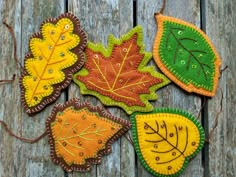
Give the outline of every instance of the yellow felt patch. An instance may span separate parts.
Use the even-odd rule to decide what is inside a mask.
[[[55,19],[48,19],[41,25],[40,32],[35,34],[30,38],[29,47],[30,53],[25,58],[24,72],[20,81],[22,92],[22,101],[27,113],[34,113],[39,111],[44,108],[45,105],[55,101],[59,97],[61,90],[67,87],[70,83],[72,78],[72,74],[81,68],[85,60],[82,51],[86,47],[87,39],[85,33],[80,28],[79,20],[72,14],[66,13]]]
[[[62,82],[65,78],[65,75],[62,70],[73,65],[77,61],[78,57],[73,53],[69,50],[79,44],[80,40],[79,36],[72,33],[74,27],[72,22],[70,19],[64,18],[59,21],[56,25],[49,23],[43,24],[42,31],[43,39],[37,38],[31,38],[30,43],[30,49],[34,57],[35,58],[29,58],[25,63],[25,67],[27,71],[30,75],[23,78],[23,84],[26,89],[25,95],[25,99],[30,108],[40,103],[44,97],[49,96],[53,91],[52,85]]]
[[[46,124],[49,136],[51,149],[51,154],[52,160],[56,163],[60,165],[67,171],[73,171],[73,170],[82,172],[90,170],[90,165],[100,163],[102,155],[111,153],[111,146],[112,142],[124,133],[129,129],[130,125],[128,121],[113,117],[110,113],[105,110],[98,107],[93,107],[87,103],[79,103],[79,99],[72,99],[64,105],[59,105],[55,106],[52,115],[48,119]]]
[[[171,111],[167,112],[161,112],[155,113],[158,110],[155,110],[154,113],[147,114],[137,114],[132,117],[132,122],[134,125],[133,130],[133,134],[135,145],[136,150],[145,167],[151,172],[155,174],[162,175],[175,175],[182,171],[186,165],[188,159],[201,149],[204,141],[204,133],[199,123],[191,117],[191,118],[186,117],[189,115],[172,113]]]

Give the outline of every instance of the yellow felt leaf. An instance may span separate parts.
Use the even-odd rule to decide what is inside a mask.
[[[86,37],[81,29],[79,29],[79,23],[75,16],[71,14],[63,15],[55,21],[51,21],[49,20],[43,23],[41,27],[41,33],[37,33],[31,37],[29,44],[31,53],[30,55],[26,56],[25,65],[25,73],[22,78],[22,85],[24,92],[24,100],[23,101],[28,109],[32,109],[36,106],[38,108],[27,112],[29,113],[35,112],[45,106],[41,103],[47,104],[59,96],[60,90],[66,87],[70,83],[72,75],[76,67],[78,70],[78,65],[82,65],[81,60],[80,52],[73,50],[76,48],[82,49],[86,43]]]
[[[52,85],[62,82],[65,78],[65,75],[62,70],[74,64],[77,60],[77,56],[68,50],[73,48],[78,45],[80,40],[78,36],[72,33],[73,29],[73,23],[68,19],[62,19],[55,25],[48,23],[44,24],[42,28],[43,33],[43,39],[37,38],[31,38],[30,43],[30,49],[34,57],[29,59],[25,62],[25,66],[29,74],[31,75],[24,77],[23,82],[26,89],[26,101],[29,106],[34,106],[40,103],[43,98],[50,95],[53,91]]]
[[[177,174],[182,171],[185,167],[187,163],[189,158],[196,154],[202,147],[204,139],[204,134],[203,130],[200,125],[197,121],[187,114],[175,113],[166,111],[162,112],[160,111],[156,114],[154,110],[154,113],[146,114],[138,114],[133,118],[133,122],[136,126],[136,128],[133,127],[134,137],[136,143],[135,147],[138,149],[138,153],[141,158],[145,160],[145,165],[150,172],[154,170],[154,174],[163,175],[170,175]]]

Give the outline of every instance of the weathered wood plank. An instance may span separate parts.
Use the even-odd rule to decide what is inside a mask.
[[[236,49],[235,51],[236,46],[235,42],[236,38],[236,31],[235,27],[236,21],[236,14],[235,16],[236,9],[234,0],[225,1],[215,0],[206,0],[206,32],[212,40],[220,55],[222,59],[222,68],[228,66],[229,68],[223,73],[219,83],[219,87],[223,90],[223,110],[219,117],[218,125],[213,134],[210,140],[209,149],[209,170],[206,175],[213,177],[224,177],[222,176],[232,177],[236,176],[236,135],[235,137],[236,131],[236,110],[235,112],[236,98],[235,94],[236,92],[236,84],[235,80],[236,76],[236,61],[235,63]],[[209,130],[210,132],[215,122],[215,119],[220,109],[221,93],[220,89],[218,89],[217,95],[213,98],[209,100],[208,105],[208,110]]]
[[[103,43],[105,46],[107,43],[107,38],[109,34],[113,34],[117,37],[128,31],[132,27],[133,21],[133,10],[132,1],[128,0],[99,0],[95,1],[79,0],[75,0],[73,1],[69,1],[69,11],[71,11],[77,15],[81,22],[82,26],[87,33],[89,41]],[[114,143],[112,147],[113,151],[111,154],[102,158],[102,163],[93,168],[92,172],[81,175],[81,173],[75,173],[70,176],[125,176],[130,177],[135,176],[135,159],[133,147],[128,143],[126,139],[123,138]],[[101,104],[96,98],[89,96],[82,96],[79,92],[79,88],[76,86],[70,86],[69,96],[70,98],[76,96],[84,100],[89,101],[95,104]],[[109,108],[110,112],[115,115],[123,118],[128,119],[127,115],[119,109],[115,108]]]
[[[19,69],[13,58],[13,43],[9,33],[5,27],[1,24],[0,28],[1,32],[1,53],[3,56],[0,62],[2,67],[1,69],[0,78],[9,78],[14,73],[18,74],[14,83],[1,86],[1,102],[0,100],[1,109],[0,114],[3,119],[11,128],[18,135],[31,139],[40,135],[45,131],[45,121],[49,114],[52,106],[49,107],[44,111],[38,114],[33,118],[31,118],[25,114],[20,102],[20,95],[19,80],[20,74]],[[6,131],[1,128],[0,140],[1,148],[0,176],[56,176],[64,176],[64,171],[59,167],[53,164],[50,159],[49,152],[49,146],[47,142],[47,137],[34,144],[28,144],[15,139],[7,134]],[[13,27],[17,38],[18,51],[17,52],[19,57],[21,57],[23,62],[24,55],[28,50],[28,41],[31,34],[39,31],[39,26],[44,19],[56,16],[64,11],[64,2],[50,1],[36,1],[20,0],[18,1],[0,1],[1,17],[1,23],[4,18]]]
[[[31,1],[23,0],[21,4],[24,4],[23,8],[22,19],[22,58],[27,50],[28,40],[31,34],[35,32],[39,31],[39,27],[42,22],[43,21],[48,18],[55,17],[59,15],[64,12],[64,2],[59,2],[54,0],[52,1]],[[47,142],[49,139],[45,138],[38,143],[31,145],[25,145],[26,152],[31,152],[27,157],[28,161],[26,164],[27,169],[26,172],[26,176],[53,176],[55,173],[59,176],[64,176],[64,171],[58,166],[54,165],[49,156],[49,146]],[[53,104],[52,106],[47,107],[44,111],[36,115],[33,119],[25,116],[23,117],[27,120],[22,121],[23,127],[23,135],[29,137],[33,136],[37,136],[45,130],[45,120],[49,115],[51,111]],[[62,94],[60,101],[65,100]]]
[[[22,46],[22,59],[24,55],[28,50],[28,41],[31,34],[39,31],[39,28],[42,22],[48,18],[56,17],[62,13],[64,13],[64,9],[65,5],[63,1],[58,1],[54,0],[50,1],[44,0],[40,1],[34,0],[35,1],[22,0],[22,35],[21,33],[22,39],[21,38]],[[64,176],[64,171],[58,166],[54,165],[50,158],[49,153],[50,152],[48,142],[48,138],[47,137],[39,142],[32,145],[30,144],[24,144],[24,149],[23,157],[27,158],[26,165],[26,172],[22,173],[22,176],[54,176],[55,174],[59,176]],[[51,105],[31,119],[25,114],[23,114],[22,127],[22,135],[28,137],[37,136],[42,133],[45,129],[45,122],[47,118],[50,114],[53,105]],[[64,93],[58,101],[64,102]]]
[[[9,1],[0,1],[0,34],[0,51],[1,55],[0,64],[1,67],[0,72],[0,79],[11,79],[13,74],[19,74],[16,68],[17,64],[15,62],[13,58],[13,43],[12,39],[8,30],[2,23],[4,20],[14,28],[17,35],[17,41],[18,47],[20,44],[20,36],[21,22],[19,14],[21,14],[21,1],[16,2],[11,0]],[[9,84],[4,85],[0,85],[0,119],[6,122],[15,132],[20,133],[21,127],[21,118],[19,115],[19,110],[20,104],[19,97],[18,76],[15,81]],[[17,141],[6,133],[4,129],[0,125],[0,176],[16,176],[21,166],[17,164],[18,162],[17,154],[21,152],[22,148],[18,141]],[[20,50],[18,50],[18,54],[20,54]]]
[[[205,176],[218,177],[228,176],[232,177],[236,176],[235,165],[236,148],[235,133],[236,127],[234,106],[236,103],[236,98],[234,94],[236,90],[236,86],[234,79],[236,76],[236,62],[233,61],[236,54],[234,40],[236,35],[236,31],[234,27],[236,23],[234,0],[225,1],[215,0],[205,0],[206,18],[205,16],[206,31],[216,46],[223,60],[223,66],[229,66],[229,69],[224,72],[220,82],[220,86],[223,90],[224,97],[223,102],[223,112],[220,114],[218,126],[213,135],[209,147],[209,154],[206,153],[205,170],[203,166],[201,154],[192,160],[182,176],[186,176],[202,177],[204,172]],[[46,138],[34,144],[30,144],[24,143],[8,135],[0,125],[0,176],[62,176],[67,175],[71,177],[82,176],[125,176],[130,177],[134,176],[147,177],[151,176],[141,165],[139,161],[135,171],[135,156],[134,149],[125,138],[122,138],[113,145],[113,154],[102,158],[102,164],[93,168],[92,172],[83,174],[79,173],[65,174],[63,170],[51,162],[49,155],[49,146]],[[6,27],[0,24],[0,51],[1,55],[0,64],[1,68],[0,73],[0,79],[11,78],[13,74],[18,74],[14,82],[4,85],[0,85],[0,119],[5,121],[15,133],[28,138],[34,138],[41,134],[45,129],[45,121],[50,113],[52,105],[32,118],[25,114],[21,106],[20,99],[19,77],[20,75],[19,69],[13,58],[13,44],[12,39]],[[68,0],[69,10],[73,12],[80,18],[82,27],[87,31],[89,41],[107,43],[107,36],[111,33],[118,37],[132,28],[133,20],[133,2],[129,0],[97,0],[92,2],[84,0]],[[13,27],[16,34],[18,47],[17,54],[21,57],[23,62],[24,55],[28,50],[28,39],[32,33],[39,31],[39,26],[44,19],[51,17],[55,17],[66,10],[66,1],[58,1],[54,0],[50,1],[43,0],[39,1],[20,0],[16,1],[12,0],[6,1],[2,0],[0,3],[0,22],[5,20]],[[199,110],[201,106],[201,99],[196,95],[190,95],[180,89],[172,83],[171,85],[157,92],[159,96],[159,100],[153,103],[158,107],[162,106],[179,108],[187,110],[197,116]],[[152,52],[152,48],[153,42],[157,28],[154,20],[153,13],[159,10],[162,4],[162,0],[151,0],[147,1],[143,0],[137,0],[137,24],[143,25],[145,38],[146,49]],[[167,1],[167,6],[164,14],[180,18],[200,26],[200,1],[189,1],[177,0],[175,1]],[[215,118],[220,107],[221,94],[219,90],[216,96],[208,101],[208,106],[204,119],[209,119],[209,131],[213,125]],[[91,96],[81,96],[78,87],[73,84],[69,90],[69,98],[76,96],[84,100],[91,102],[95,105],[101,103],[95,98]],[[116,108],[108,108],[112,113],[123,118],[129,119],[126,113]],[[58,101],[65,102],[65,94],[64,93]]]
[[[197,116],[201,106],[201,101],[200,97],[194,94],[189,94],[184,91],[178,87],[173,83],[161,90],[157,91],[159,98],[154,104],[157,107],[170,107],[182,109],[187,111],[191,113],[196,116]],[[144,0],[137,0],[137,25],[142,25],[144,30],[144,37],[146,46],[146,50],[152,52],[153,43],[157,29],[156,23],[154,17],[154,12],[158,12],[162,6],[162,0],[152,0],[148,1]],[[195,24],[195,25],[199,26],[200,22],[200,1],[190,1],[177,0],[173,1],[167,1],[166,7],[163,15],[167,15],[182,19]],[[190,176],[199,177],[203,176],[202,159],[200,152],[197,157],[192,160],[182,175],[187,177]],[[152,176],[141,166],[140,162],[138,162],[138,176],[147,177]],[[152,61],[151,64],[155,64]]]

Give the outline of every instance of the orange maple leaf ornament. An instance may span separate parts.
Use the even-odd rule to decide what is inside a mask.
[[[91,170],[91,164],[100,164],[102,155],[111,153],[111,147],[112,143],[126,132],[128,131],[131,126],[129,121],[112,116],[111,114],[104,109],[100,107],[94,107],[88,103],[83,103],[79,102],[79,99],[72,99],[63,105],[58,103],[54,108],[51,115],[46,122],[46,126],[47,132],[49,136],[49,141],[51,152],[51,157],[53,162],[60,165],[63,169],[69,172],[76,171],[85,172]]]
[[[101,44],[88,43],[87,47],[85,51],[87,60],[83,68],[79,72],[74,75],[73,79],[80,87],[82,94],[90,94],[99,98],[104,105],[115,105],[121,107],[129,114],[136,111],[148,112],[154,109],[148,100],[153,100],[157,99],[155,91],[159,88],[169,83],[169,80],[163,75],[155,71],[154,67],[145,67],[152,57],[151,53],[145,52],[144,49],[142,27],[138,25],[125,35],[118,39],[111,35],[108,37],[108,47],[107,49]]]
[[[67,87],[71,83],[73,73],[79,70],[84,63],[84,55],[82,51],[85,47],[87,42],[86,36],[83,30],[81,30],[79,20],[72,14],[66,13],[55,19],[49,19],[42,23],[40,30],[40,33],[35,33],[30,39],[29,46],[30,54],[26,55],[25,60],[24,72],[20,79],[21,91],[21,97],[22,103],[28,114],[36,113],[44,108],[48,104],[54,101],[59,97],[61,90]]]

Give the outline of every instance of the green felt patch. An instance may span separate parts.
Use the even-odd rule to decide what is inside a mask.
[[[164,24],[164,29],[159,50],[160,55],[162,56],[162,60],[168,69],[174,72],[178,79],[182,81],[186,84],[191,82],[198,87],[201,87],[212,92],[213,88],[213,82],[215,73],[214,62],[216,58],[212,50],[208,44],[205,38],[202,38],[201,34],[189,26],[185,26],[181,24],[165,21]]]
[[[180,86],[180,87],[189,92],[193,92],[208,96],[214,96],[218,85],[219,69],[221,62],[219,57],[211,42],[204,32],[195,26],[182,20],[170,17],[164,16],[159,14],[155,17],[158,23],[158,30],[156,38],[154,43],[153,52],[154,58],[157,64],[164,73],[174,82]]]

